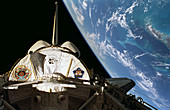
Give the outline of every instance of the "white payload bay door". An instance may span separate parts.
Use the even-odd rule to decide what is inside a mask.
[[[42,77],[46,76],[50,77],[49,74],[54,73],[61,73],[65,76],[68,77],[77,78],[81,79],[90,80],[89,74],[87,70],[84,66],[80,61],[80,60],[73,55],[66,52],[60,51],[62,50],[57,48],[51,47],[50,47],[38,51],[34,53],[29,54],[19,61],[19,63],[15,66],[10,75],[9,80],[12,81],[33,81],[37,80],[42,79]]]

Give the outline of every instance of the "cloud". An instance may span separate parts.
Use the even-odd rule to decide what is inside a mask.
[[[84,19],[83,12],[81,10],[76,7],[72,0],[71,0],[71,4],[72,8],[73,9],[75,14],[76,14],[77,21],[83,26],[83,22],[85,18]]]
[[[125,51],[121,52],[114,47],[113,45],[108,42],[106,42],[106,40],[102,42],[101,41],[101,45],[100,49],[102,50],[103,54],[104,54],[111,55],[109,56],[115,59],[124,66],[127,67],[128,67],[133,70],[135,69],[135,65],[133,64],[132,60],[129,55],[127,51],[128,50],[123,50]],[[106,55],[102,55],[104,56]]]
[[[136,75],[134,75],[138,77],[136,81],[137,81],[137,85],[142,89],[150,93],[150,91],[152,95],[156,98],[158,98],[158,92],[157,94],[155,87],[154,89],[154,85],[153,81],[142,72],[141,71],[137,71]]]
[[[153,64],[151,65],[156,66],[161,66],[159,67],[164,66],[168,66],[166,67],[170,66],[170,64],[162,62],[153,62]]]
[[[133,1],[133,3],[130,7],[126,9],[125,13],[129,13],[129,14],[133,13],[133,9],[137,6],[138,6],[138,4],[136,0],[134,3]]]
[[[135,59],[139,59],[138,58],[143,56],[149,53],[142,53],[144,54],[136,55],[134,57]]]
[[[95,48],[96,51],[98,55],[100,55],[101,58],[105,59],[106,56],[110,57],[116,60],[125,67],[129,69],[133,78],[135,78],[136,83],[139,88],[145,91],[148,96],[153,98],[153,103],[154,103],[159,107],[161,107],[160,103],[155,102],[158,101],[164,104],[167,104],[167,100],[165,100],[165,98],[159,95],[159,93],[155,85],[154,79],[151,79],[151,77],[148,77],[147,73],[141,70],[137,67],[133,61],[149,53],[145,53],[137,55],[134,57],[132,57],[128,51],[129,50],[120,51],[105,38],[104,40],[100,38],[102,37],[101,36],[99,32],[93,32],[91,33],[87,32],[86,35],[86,39],[87,37],[91,46],[91,47]],[[112,26],[116,26],[119,25],[127,31],[127,37],[132,37],[135,39],[137,38],[142,39],[142,36],[138,36],[134,34],[133,33],[130,28],[127,22],[126,21],[126,15],[132,13],[134,8],[139,5],[138,4],[136,0],[129,8],[125,9],[125,10],[123,14],[122,8],[118,8],[115,13],[114,11],[109,19],[107,19],[105,26],[106,34],[108,31],[112,31]],[[82,13],[78,11],[77,7],[76,6],[75,8],[73,4],[74,9],[77,16],[81,16]],[[91,19],[91,12],[94,11],[91,7],[89,10],[89,16]],[[97,25],[98,25],[102,22],[101,21],[99,18],[96,24]],[[106,70],[112,72],[110,67]],[[79,21],[83,21],[85,19],[82,19]],[[157,73],[158,76],[161,76],[159,75],[161,74]],[[86,6],[85,3],[84,6]],[[84,8],[82,9],[87,9],[85,8]]]
[[[161,76],[163,75],[159,72],[155,72],[157,73],[156,76]]]
[[[91,11],[91,7],[89,7],[89,16],[91,20],[91,14],[92,16]]]
[[[160,96],[158,92],[156,87],[154,85],[154,81],[150,78],[146,76],[143,72],[139,71],[137,71],[136,76],[137,77],[139,78],[136,78],[136,83],[138,86],[139,87],[143,90],[146,91],[146,92],[148,96],[152,101],[152,102],[160,108],[164,107],[162,106],[164,105],[168,105],[169,102],[164,97]],[[162,75],[159,73],[157,73],[157,75]]]
[[[125,50],[122,52],[121,52],[115,48],[114,47],[112,44],[106,42],[106,40],[102,42],[101,43],[100,50],[102,50],[103,56],[108,55],[113,58],[115,59],[125,67],[129,68],[131,71],[133,76],[134,75],[136,77],[136,81],[138,86],[142,89],[148,92],[149,94],[150,95],[156,98],[156,100],[159,96],[157,91],[155,87],[154,88],[154,83],[151,78],[147,77],[144,73],[145,72],[143,72],[137,68],[133,62],[133,60],[128,53],[128,52],[129,51]]]
[[[87,9],[87,4],[85,0],[83,1],[83,5],[82,5],[85,10]]]
[[[100,34],[91,33],[91,34],[88,33],[87,35],[90,41],[89,42],[91,43],[92,47],[96,47],[95,48],[100,56],[100,57],[104,58],[106,55],[111,57],[115,59],[124,66],[130,68],[132,70],[136,69],[136,68],[132,61],[133,60],[129,55],[127,51],[128,50],[123,50],[125,51],[121,52],[114,47],[111,43],[107,42],[106,38],[104,41],[100,41],[99,38],[100,40]]]
[[[138,2],[136,0],[131,6],[124,11],[123,12],[123,8],[120,8],[122,7],[117,8],[116,12],[113,12],[111,17],[107,20],[106,27],[106,32],[108,32],[112,26],[117,26],[118,24],[123,28],[127,30],[127,37],[133,37],[135,39],[137,38],[142,39],[142,36],[137,35],[133,34],[133,33],[130,28],[127,22],[126,21],[126,16],[127,14],[131,14],[132,13],[134,8],[137,6],[138,6]]]
[[[153,103],[159,107],[163,106],[160,103],[164,104],[167,104],[168,101],[166,99],[159,95],[158,91],[154,84],[154,80],[153,80],[149,77],[147,77],[147,75],[139,69],[137,68],[133,62],[133,60],[140,57],[148,53],[144,53],[140,55],[136,55],[134,59],[130,56],[127,50],[125,50],[122,52],[121,52],[114,47],[111,43],[107,42],[107,40],[102,41],[98,40],[101,38],[96,34],[93,33],[89,34],[88,35],[89,39],[92,44],[98,51],[97,51],[99,55],[103,58],[107,56],[111,57],[115,59],[125,67],[129,68],[132,73],[130,74],[133,75],[136,80],[135,80],[138,87],[145,91],[148,96],[152,98]],[[161,74],[157,72],[157,75],[160,76]],[[111,71],[110,68],[107,68],[107,70]],[[114,73],[115,74],[117,75],[118,74]],[[159,103],[157,102],[161,102]]]

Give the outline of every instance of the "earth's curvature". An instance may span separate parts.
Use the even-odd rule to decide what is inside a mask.
[[[143,98],[147,102],[159,109],[166,110],[170,109],[170,0],[63,0],[68,10],[79,29],[85,39],[97,57],[108,72],[111,77],[127,77],[134,80],[136,84],[135,88],[130,91],[132,93]]]

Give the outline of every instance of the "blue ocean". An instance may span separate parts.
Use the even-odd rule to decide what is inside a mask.
[[[135,88],[130,92],[143,98],[147,102],[159,109],[167,110],[170,109],[170,69],[170,8],[170,0],[77,0],[79,1],[69,0],[71,1],[63,0],[68,10],[80,31],[92,50],[103,66],[108,72],[111,77],[126,77],[134,80],[136,84]]]

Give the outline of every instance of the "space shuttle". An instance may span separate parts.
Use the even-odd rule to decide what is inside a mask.
[[[58,46],[58,5],[56,1],[56,10],[54,18],[53,35],[51,44],[45,41],[41,40],[37,41],[28,51],[26,56],[21,59],[16,63],[14,65],[10,71],[0,76],[0,110],[145,110],[157,109],[144,101],[140,97],[136,98],[131,94],[127,95],[127,92],[135,86],[135,82],[133,80],[126,78],[102,78],[88,69],[86,65],[79,59],[81,54],[79,50],[72,42],[68,41]]]

